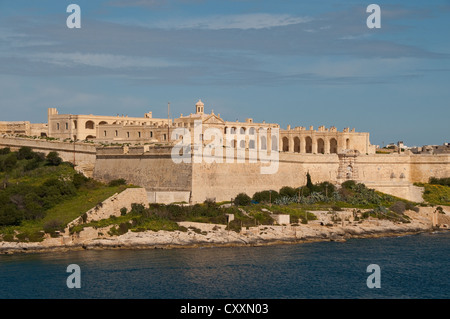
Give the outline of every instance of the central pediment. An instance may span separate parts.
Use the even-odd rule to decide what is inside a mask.
[[[203,120],[202,124],[214,124],[225,125],[225,123],[221,118],[214,114],[212,114]]]

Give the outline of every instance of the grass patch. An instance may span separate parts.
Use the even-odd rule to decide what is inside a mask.
[[[448,186],[434,184],[430,184],[426,183],[427,184],[416,184],[416,185],[424,187],[424,192],[423,197],[425,201],[431,204],[438,205],[442,205],[449,206],[450,204],[450,187]]]

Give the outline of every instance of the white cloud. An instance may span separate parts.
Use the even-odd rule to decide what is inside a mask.
[[[134,56],[128,56],[107,54],[87,53],[81,53],[77,52],[75,53],[44,53],[34,54],[29,57],[31,60],[49,63],[61,66],[72,67],[81,65],[113,69],[127,68],[158,67],[163,67],[174,66],[175,64],[164,59]]]
[[[212,30],[231,29],[241,29],[245,30],[250,29],[261,29],[285,26],[309,22],[313,18],[305,17],[293,16],[286,14],[276,14],[256,13],[254,14],[220,15],[194,19],[190,19],[183,21],[172,21],[159,23],[159,27],[170,29],[208,29]]]

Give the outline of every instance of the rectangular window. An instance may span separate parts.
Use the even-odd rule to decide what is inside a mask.
[[[57,123],[57,130],[60,130],[60,125],[61,124]]]
[[[138,137],[141,138],[141,132],[138,132]]]
[[[130,136],[130,132],[127,132],[127,138],[131,137]]]
[[[65,129],[68,130],[68,123],[66,121],[65,125]]]
[[[115,135],[117,138],[118,135],[118,131],[116,129],[115,131]]]
[[[107,135],[107,131],[105,129],[104,134],[105,138]]]

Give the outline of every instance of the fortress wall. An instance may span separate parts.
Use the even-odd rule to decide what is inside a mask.
[[[267,166],[267,164],[246,162],[244,163],[211,163],[209,164],[204,161],[200,163],[193,163],[192,185],[192,202],[202,202],[208,198],[215,198],[216,201],[221,201],[230,200],[242,191],[251,197],[255,192],[272,189],[277,191],[284,186],[298,187],[306,184],[306,175],[309,170],[313,183],[332,180],[336,180],[339,165],[338,156],[334,154],[317,156],[312,154],[292,154],[280,153],[279,164],[278,171],[274,174],[261,174],[261,166]]]
[[[444,154],[437,155],[423,154],[414,154],[410,155],[402,154],[375,154],[373,155],[361,155],[356,158],[356,165],[358,169],[359,180],[375,182],[395,182],[402,183],[407,182],[411,183],[418,182],[428,182],[430,176],[439,177],[450,177],[450,155]],[[404,178],[400,178],[403,173]]]
[[[40,139],[32,139],[13,137],[0,137],[0,148],[9,147],[13,151],[25,146],[32,148],[36,152],[41,152],[47,155],[48,153],[53,151],[58,152],[63,161],[74,162],[75,158],[75,164],[90,171],[93,169],[96,155],[96,149],[94,145],[79,143],[73,143],[57,141],[51,141]]]
[[[108,150],[103,151],[99,149],[94,170],[94,178],[106,182],[116,179],[123,178],[129,183],[143,187],[148,191],[167,192],[191,192],[192,182],[192,173],[191,164],[182,163],[176,165],[172,160],[170,154],[167,149],[152,149],[148,152],[144,152],[142,147],[140,153],[134,149],[127,153],[117,154],[117,150],[114,150],[113,154],[108,154]]]
[[[410,163],[411,169],[411,182],[428,182],[429,177],[435,177],[439,178],[446,177],[450,177],[450,154],[438,154],[434,155],[428,154],[422,154],[418,155],[411,155]]]
[[[358,180],[376,182],[403,182],[410,181],[411,177],[410,156],[406,155],[392,154],[375,154],[373,155],[361,155],[355,158],[355,166],[358,171]],[[401,179],[402,173],[404,177]]]

